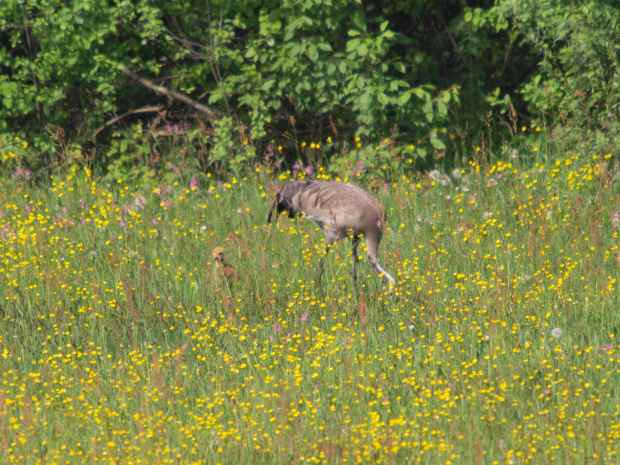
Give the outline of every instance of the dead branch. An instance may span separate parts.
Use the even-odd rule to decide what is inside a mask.
[[[174,90],[165,88],[154,83],[153,82],[141,77],[127,68],[123,68],[121,72],[130,78],[135,80],[144,86],[154,91],[155,93],[168,96],[176,100],[180,101],[205,114],[211,123],[217,118],[217,113],[209,107],[195,101],[183,94]]]
[[[108,127],[125,118],[133,114],[150,113],[155,112],[159,112],[164,106],[148,106],[143,108],[132,109],[120,115],[113,118],[108,121],[103,125],[96,130],[90,138],[92,140],[94,140],[98,134]]]

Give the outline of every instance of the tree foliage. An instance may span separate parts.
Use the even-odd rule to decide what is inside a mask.
[[[542,121],[565,128],[579,125],[582,139],[590,131],[615,134],[618,109],[618,11],[609,2],[485,0],[397,0],[388,2],[352,0],[278,0],[233,2],[222,0],[114,0],[5,0],[0,6],[0,130],[4,137],[26,137],[38,151],[40,164],[84,155],[87,142],[97,149],[87,163],[137,163],[149,161],[155,168],[165,142],[165,128],[180,127],[179,131],[167,131],[186,137],[188,150],[200,151],[201,162],[230,164],[247,159],[237,152],[244,142],[259,150],[273,144],[292,147],[300,140],[325,141],[322,156],[344,155],[358,148],[351,142],[355,136],[368,140],[388,139],[401,155],[413,158],[458,150],[481,139],[513,134],[517,118]],[[212,112],[209,116],[175,97],[182,95]],[[291,160],[300,155],[290,149]]]

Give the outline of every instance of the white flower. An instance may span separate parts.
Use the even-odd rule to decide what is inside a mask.
[[[201,227],[200,225],[200,232],[202,233],[206,233],[206,232],[208,228],[206,225],[202,225]]]
[[[447,186],[451,184],[451,180],[449,176],[445,175],[442,175],[440,178],[440,182],[443,186]]]
[[[484,212],[483,216],[483,220],[485,221],[489,220],[492,216],[492,213],[488,212]]]
[[[432,170],[428,175],[431,180],[435,182],[439,182],[441,175],[439,171],[437,170]]]
[[[562,335],[562,331],[561,329],[556,327],[557,328],[552,329],[551,333],[552,337],[556,338],[556,339],[560,337]]]
[[[143,196],[139,195],[135,197],[134,202],[135,206],[139,207],[137,208],[144,209],[146,206],[146,202],[147,204],[146,198]]]
[[[457,168],[453,170],[452,173],[451,172],[453,178],[457,180],[462,178],[461,170]]]
[[[409,330],[413,331],[415,328],[415,327],[413,324],[409,326]]]

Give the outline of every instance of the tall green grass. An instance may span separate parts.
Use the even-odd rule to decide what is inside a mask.
[[[380,262],[399,282],[390,295],[364,259],[360,264],[359,295],[350,279],[351,245],[343,240],[327,256],[322,284],[315,284],[317,262],[323,250],[321,233],[309,220],[281,218],[276,226],[266,226],[266,215],[276,185],[285,181],[263,170],[252,177],[190,189],[182,177],[156,191],[139,185],[104,185],[78,171],[52,181],[51,188],[32,188],[16,180],[2,195],[0,227],[0,374],[0,462],[5,463],[396,463],[618,463],[620,423],[617,278],[619,258],[618,175],[604,159],[572,156],[549,165],[502,163],[482,167],[472,163],[461,171],[402,179],[373,191],[388,211],[388,225],[380,251]],[[211,250],[222,245],[241,282],[228,285],[211,279]]]

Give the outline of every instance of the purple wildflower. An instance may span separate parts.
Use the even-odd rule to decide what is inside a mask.
[[[601,350],[611,350],[613,349],[613,345],[611,344],[605,344],[601,346],[598,348]]]
[[[85,201],[81,199],[80,198],[79,202],[82,209],[84,209],[85,205]]]
[[[171,124],[167,125],[167,130],[171,133],[175,133],[179,132],[179,128],[178,124]]]
[[[158,223],[157,219],[154,218],[152,221],[153,226],[154,225],[157,225]]]
[[[383,183],[383,188],[387,190],[388,188],[389,190],[389,184],[387,183]]]
[[[275,332],[278,332],[282,329],[277,325],[277,324],[273,326],[275,327],[273,327]]]
[[[276,161],[275,164],[275,168],[279,170],[281,169],[281,163],[278,161]]]
[[[380,231],[381,230],[383,229],[383,223],[381,219],[380,218],[377,222],[377,229],[378,227]]]
[[[180,175],[180,170],[174,165],[170,164],[169,168],[174,171],[173,172],[175,177],[179,177]]]
[[[123,212],[127,213],[133,210],[133,207],[130,205],[124,205],[123,208]]]
[[[158,188],[157,190],[157,194],[160,196],[167,195],[165,194],[170,194],[172,193],[172,189],[171,188],[167,188],[163,189],[162,188]]]
[[[86,226],[87,224],[86,219],[83,217],[81,217],[80,220],[80,222],[82,226]]]
[[[294,170],[299,171],[301,167],[300,163],[299,162],[298,160],[293,167]]]
[[[109,235],[110,239],[113,240],[115,239],[116,235],[114,232],[110,232]]]
[[[269,335],[269,337],[268,337],[271,343],[272,342],[273,342],[275,338],[275,336],[273,335]]]
[[[168,208],[170,206],[170,202],[166,199],[164,198],[161,200],[161,204],[166,208]]]
[[[32,208],[28,203],[25,207],[25,209],[27,213],[31,213],[33,209]]]
[[[306,166],[305,171],[306,175],[310,176],[311,175],[313,171],[311,166]]]
[[[302,322],[306,322],[308,317],[308,314],[302,314],[300,318],[301,323]]]
[[[67,206],[63,206],[61,209],[61,210],[63,213],[67,213],[68,212],[68,208]]]
[[[196,176],[193,176],[190,183],[190,188],[193,190],[199,190],[199,185],[198,180]]]

